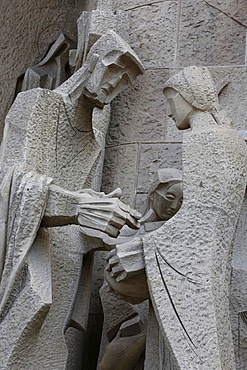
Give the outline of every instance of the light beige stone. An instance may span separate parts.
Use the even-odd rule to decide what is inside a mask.
[[[28,1],[20,0],[15,3],[9,2],[2,2],[0,14],[1,26],[1,36],[0,38],[3,52],[1,53],[0,58],[1,71],[0,76],[0,83],[3,84],[11,79],[11,84],[5,88],[5,99],[1,100],[0,117],[0,138],[2,138],[2,132],[6,113],[10,106],[9,102],[12,98],[15,92],[15,88],[12,83],[15,79],[16,84],[19,76],[23,74],[28,67],[36,63],[44,57],[50,43],[54,42],[61,32],[67,32],[70,37],[76,40],[76,21],[81,12],[84,5],[80,0],[67,2],[49,1],[45,0],[41,1]]]
[[[122,190],[122,195],[121,199],[128,204],[133,205],[134,203],[135,181],[135,176],[137,167],[138,159],[138,144],[131,144],[127,145],[123,145],[114,147],[110,147],[106,149],[106,154],[104,168],[104,173],[102,185],[102,189],[107,192],[119,186]]]
[[[126,222],[131,225],[130,208],[118,201],[119,191],[110,195],[109,202],[105,193],[98,193],[92,190],[82,190],[75,193],[75,189],[91,186],[96,190],[100,188],[104,149],[104,134],[92,126],[92,114],[94,106],[104,106],[138,74],[143,72],[143,68],[139,60],[127,44],[112,31],[98,39],[89,53],[85,65],[81,68],[67,81],[54,91],[38,88],[20,93],[8,114],[1,149],[1,181],[8,174],[3,183],[1,202],[1,227],[5,227],[1,235],[1,265],[3,266],[0,309],[3,321],[0,327],[2,340],[1,365],[12,370],[19,368],[28,369],[32,367],[64,369],[67,365],[68,351],[64,335],[67,328],[71,325],[81,329],[86,329],[89,302],[92,267],[92,255],[84,259],[83,255],[88,252],[86,239],[90,229],[94,233],[102,226],[101,231],[111,234],[116,227],[121,228]],[[119,206],[117,219],[108,218],[113,198]],[[33,255],[37,241],[40,252],[44,249],[45,268],[41,265],[42,260],[40,256]],[[77,308],[83,286],[85,305],[80,312]],[[8,171],[13,165],[21,172],[11,178]],[[42,225],[49,228],[47,232],[36,235],[42,220]],[[80,273],[87,263],[87,279]],[[121,65],[111,73],[111,67],[118,61]],[[86,206],[83,199],[85,195],[89,201]],[[8,204],[7,194],[12,194]],[[10,327],[17,328],[9,334]],[[8,233],[5,232],[7,226],[11,226]],[[128,81],[123,79],[130,73]],[[48,187],[51,181],[50,174],[54,183]],[[104,209],[102,214],[100,208],[102,204]],[[10,336],[10,344],[6,345]],[[108,56],[109,63],[105,65]],[[61,191],[61,186],[67,189]],[[72,224],[79,224],[79,228]],[[47,288],[44,292],[41,287]]]
[[[206,68],[189,67],[168,80],[165,85],[165,94],[171,109],[171,115],[179,129],[192,129],[184,134],[183,152],[184,199],[183,206],[176,216],[155,231],[144,238],[144,252],[151,297],[160,327],[174,357],[175,369],[235,369],[235,364],[229,314],[229,288],[232,248],[232,242],[243,202],[246,185],[246,167],[247,153],[244,141],[230,125],[230,121],[225,112],[219,104],[216,87]]]
[[[213,67],[209,69],[215,81],[218,81],[227,76],[229,80],[229,84],[225,87],[220,95],[220,100],[221,104],[225,107],[226,111],[231,115],[233,126],[235,128],[238,130],[246,130],[247,127],[246,110],[245,108],[247,103],[247,70],[245,66],[241,67],[225,67],[227,68]]]
[[[208,5],[206,1],[198,0],[184,0],[181,5],[181,11],[178,43],[177,66],[187,66],[192,64],[201,65],[241,65],[245,63],[245,47],[246,31],[243,26],[218,10]]]
[[[159,67],[175,66],[177,29],[176,25],[176,21],[178,14],[178,1],[166,1],[157,3],[153,2],[140,7],[134,8],[127,12],[130,20],[130,29],[131,45],[143,61],[145,68],[155,68]]]
[[[164,82],[168,77],[168,70],[158,70],[154,70],[146,71],[146,73],[135,81],[132,87],[115,99],[112,105],[112,114],[108,140],[107,141],[107,145],[118,143],[126,143],[140,141],[158,141],[158,142],[166,140],[166,125],[165,121],[166,117],[165,108],[166,106],[162,91],[163,89]]]
[[[142,240],[147,234],[161,226],[164,222],[170,219],[181,208],[183,194],[182,189],[182,175],[181,171],[171,168],[162,168],[157,171],[150,188],[146,203],[146,208],[140,221],[141,225],[140,229],[134,233],[131,230],[123,229],[116,241],[117,245],[107,256],[107,264],[105,272],[105,279],[118,297],[132,304],[143,302],[149,298],[149,292],[146,279],[146,275],[144,271],[145,265],[143,254],[143,245]],[[140,314],[133,318],[134,322],[128,319],[127,314],[128,310],[126,308],[126,317],[118,333],[108,346],[102,359],[100,369],[105,370],[112,369],[118,367],[122,369],[126,368],[131,369],[137,369],[141,361],[140,356],[144,351],[145,347],[147,326],[146,320],[143,316],[143,310],[140,308]],[[106,326],[109,326],[109,313],[107,310],[106,317]],[[102,296],[103,304],[108,301],[108,297]],[[136,326],[137,322],[139,323],[138,330]],[[122,329],[126,325],[127,330]],[[109,307],[110,313],[113,308]],[[138,346],[139,338],[141,341]],[[116,362],[115,355],[118,357]],[[121,307],[125,307],[122,303]]]
[[[181,169],[182,165],[181,152],[182,154],[182,148],[181,144],[158,144],[142,144],[140,150],[138,179],[137,188],[137,192],[140,193],[147,192],[150,187],[157,172],[159,168],[164,167],[171,167]]]
[[[225,1],[211,0],[207,0],[207,3],[213,7],[227,16],[240,23],[244,26],[246,26],[247,24],[247,19],[245,9],[245,5],[246,5],[244,0],[229,0]]]

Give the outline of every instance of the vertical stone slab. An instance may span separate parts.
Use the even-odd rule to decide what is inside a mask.
[[[137,168],[138,150],[138,144],[131,144],[127,145],[106,148],[106,153],[102,186],[103,191],[107,193],[113,191],[115,188],[120,187],[123,193],[121,199],[128,204],[132,205],[134,204],[135,184],[136,179],[135,176]]]
[[[179,29],[177,66],[202,65],[208,66],[211,65],[241,65],[245,63],[245,49],[246,31],[245,27],[220,10],[215,7],[210,6],[210,2],[199,0],[183,0],[181,3],[181,13]]]

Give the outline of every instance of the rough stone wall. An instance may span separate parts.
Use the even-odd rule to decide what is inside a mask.
[[[83,10],[92,10],[96,5],[96,1],[82,0],[42,0],[38,1],[28,0],[24,0],[12,1],[2,0],[0,6],[0,43],[1,47],[0,60],[0,137],[1,139],[4,122],[4,119],[13,101],[17,80],[19,76],[23,74],[28,67],[37,63],[43,58],[50,44],[55,41],[61,32],[66,33],[72,40],[77,41],[77,28],[76,21]]]
[[[134,86],[126,91],[113,102],[111,126],[108,137],[103,185],[104,190],[109,191],[119,185],[123,190],[123,199],[143,211],[143,203],[153,175],[160,166],[181,167],[181,135],[166,114],[165,100],[162,93],[164,82],[180,68],[191,65],[201,65],[208,66],[216,81],[229,76],[230,83],[223,91],[221,95],[221,103],[226,108],[233,120],[233,125],[239,129],[245,129],[247,125],[246,104],[247,97],[246,48],[246,31],[247,23],[246,4],[244,0],[162,0],[113,0],[113,9],[125,10],[130,20],[129,42],[143,62],[146,69],[145,75],[140,77],[134,82]]]

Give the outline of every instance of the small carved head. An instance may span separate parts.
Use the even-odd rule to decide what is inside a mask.
[[[159,169],[157,174],[157,178],[154,182],[150,190],[148,200],[148,208],[154,210],[156,217],[155,221],[167,220],[174,216],[178,211],[182,204],[183,196],[182,171],[172,168],[166,168],[164,169]]]
[[[192,114],[196,111],[209,112],[216,115],[220,108],[216,86],[207,68],[192,66],[184,69],[177,74],[171,77],[165,84],[164,93],[167,99],[168,107],[169,111],[168,114],[176,123],[177,127],[180,129],[186,129],[190,127],[190,119]]]
[[[123,90],[128,87],[139,74],[143,74],[144,70],[143,66],[135,53],[117,34],[111,31],[102,36],[91,48],[87,58],[86,64],[88,64],[91,74],[86,83],[85,86],[84,94],[98,106],[102,108],[105,105],[109,103]]]

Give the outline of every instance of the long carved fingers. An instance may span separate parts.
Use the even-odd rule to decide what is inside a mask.
[[[78,208],[77,221],[79,225],[101,231],[112,237],[117,237],[121,229],[125,224],[134,229],[138,229],[140,225],[138,220],[139,220],[141,216],[139,213],[123,203],[117,198],[95,197],[89,198],[81,198]]]
[[[139,220],[141,216],[140,213],[134,210],[130,207],[121,202],[120,200],[116,199],[116,201],[115,205],[112,210],[112,213],[108,222],[108,225],[105,231],[108,235],[116,237],[119,233],[119,231],[124,225],[128,225],[130,228],[134,229],[138,229],[140,226]]]
[[[127,277],[127,273],[123,268],[118,257],[116,253],[116,249],[113,249],[113,250],[108,253],[107,253],[106,257],[105,257],[107,261],[106,270],[110,275],[113,278],[118,282],[125,279]]]

